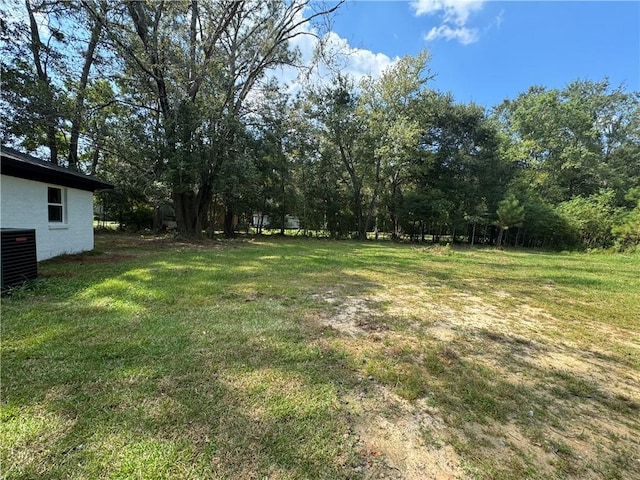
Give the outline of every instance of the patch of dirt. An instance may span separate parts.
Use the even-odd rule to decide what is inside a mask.
[[[556,319],[543,309],[525,304],[501,306],[464,292],[446,292],[446,301],[438,290],[403,285],[368,297],[340,297],[332,292],[313,296],[329,306],[319,320],[322,325],[361,342],[401,340],[406,346],[413,341],[411,330],[445,344],[465,341],[468,358],[491,369],[501,380],[530,390],[544,400],[545,405],[525,405],[522,412],[511,412],[508,423],[457,426],[446,425],[437,409],[429,406],[428,397],[409,402],[371,377],[363,379],[344,399],[351,416],[363,461],[359,470],[365,478],[430,479],[466,479],[469,465],[463,462],[450,443],[455,438],[475,444],[484,457],[498,459],[501,465],[534,465],[539,475],[592,479],[601,478],[606,470],[623,464],[626,472],[640,472],[637,435],[639,422],[631,420],[640,409],[640,380],[612,347],[623,346],[634,354],[637,345],[624,329],[594,323],[596,330],[606,341],[590,343],[590,349],[570,340],[562,330],[571,326]],[[378,328],[389,317],[408,320],[409,332]]]
[[[425,398],[412,403],[402,398],[386,387],[375,382],[374,378],[360,379],[360,387],[342,398],[354,422],[353,428],[357,438],[357,445],[362,457],[362,464],[356,467],[356,472],[361,472],[365,479],[444,480],[465,479],[469,478],[462,469],[460,459],[453,447],[443,440],[445,425],[435,409],[428,407]],[[332,306],[332,313],[319,319],[322,324],[352,337],[367,336],[377,337],[379,331],[387,329],[379,321],[381,315],[374,302],[355,297],[337,298],[330,292],[324,295],[314,295],[315,299],[322,299]]]
[[[333,292],[328,292],[323,295],[315,295],[311,297],[317,299],[321,299],[333,307],[332,315],[322,318],[321,323],[342,333],[353,337],[367,334],[369,330],[365,327],[371,324],[372,319],[379,316],[379,312],[372,306],[371,302],[361,298],[353,297],[340,298],[333,296]]]
[[[135,257],[133,255],[123,254],[96,254],[92,255],[82,254],[75,255],[71,255],[60,257],[61,261],[77,263],[117,263],[128,260],[129,260]]]
[[[462,470],[460,459],[452,447],[444,442],[442,438],[445,426],[434,410],[428,408],[423,400],[412,404],[374,381],[364,380],[368,385],[364,385],[350,396],[345,399],[355,420],[354,430],[358,437],[358,446],[363,459],[363,473],[365,479],[383,478],[413,480],[448,480],[469,478]]]

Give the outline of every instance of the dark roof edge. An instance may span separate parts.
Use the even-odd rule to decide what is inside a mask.
[[[0,147],[1,165],[1,174],[31,180],[54,184],[94,192],[104,190],[110,190],[114,188],[112,184],[84,174],[62,167],[57,166],[32,156],[7,147]]]

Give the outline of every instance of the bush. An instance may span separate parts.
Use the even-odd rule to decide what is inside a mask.
[[[584,248],[606,248],[613,245],[615,238],[612,230],[617,211],[613,204],[615,193],[611,190],[604,190],[598,194],[587,197],[576,197],[557,206],[556,211],[576,233],[580,242]]]
[[[625,198],[631,201],[635,200],[636,204],[634,209],[621,215],[619,220],[612,228],[612,233],[615,237],[616,241],[616,248],[620,251],[635,251],[639,249],[640,243],[640,186],[629,191]]]

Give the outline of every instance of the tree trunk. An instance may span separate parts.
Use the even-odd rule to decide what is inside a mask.
[[[367,240],[367,233],[371,224],[372,219],[374,214],[378,196],[382,182],[381,175],[381,160],[377,158],[376,163],[375,185],[373,194],[366,213],[366,217],[364,220],[364,235],[363,239]]]
[[[214,195],[211,202],[209,213],[209,220],[208,224],[209,230],[209,238],[213,238],[215,232],[216,214],[216,206],[217,200],[215,195]]]
[[[357,238],[361,240],[366,239],[366,228],[364,224],[362,205],[361,191],[359,186],[356,188],[354,185],[354,214],[356,222],[357,232]]]
[[[397,217],[397,216],[395,212],[391,214],[392,228],[392,240],[398,240],[399,238],[399,223]]]
[[[177,226],[179,232],[188,236],[192,236],[195,235],[195,218],[197,217],[196,212],[194,195],[190,192],[174,192],[172,195],[175,209]]]
[[[42,43],[40,37],[38,26],[30,0],[25,0],[25,5],[28,13],[30,25],[31,47],[38,80],[44,88],[45,92],[45,109],[44,113],[47,129],[47,141],[50,152],[50,160],[54,165],[58,165],[58,153],[56,137],[57,123],[53,103],[54,101],[52,87],[46,71],[46,63],[43,67],[41,56],[41,49]]]
[[[392,240],[398,240],[400,232],[399,231],[399,223],[398,219],[396,198],[397,196],[397,185],[394,183],[392,187],[391,198],[391,204],[389,210],[390,217],[392,226]]]
[[[233,209],[229,206],[225,207],[224,222],[224,234],[226,238],[234,238],[235,236],[234,214]]]
[[[86,88],[91,67],[93,63],[95,51],[99,40],[102,28],[102,23],[95,18],[91,33],[91,38],[85,55],[85,59],[75,102],[75,106],[71,128],[68,161],[70,168],[77,169],[78,159],[78,143],[82,120],[84,116],[84,104],[86,93]]]
[[[495,245],[499,248],[501,247],[502,241],[503,236],[504,228],[500,227],[498,237],[496,244],[498,245]]]
[[[285,200],[286,196],[286,187],[284,178],[284,174],[285,173],[281,172],[281,193],[282,197],[281,216],[281,226],[280,233],[283,237],[285,235],[286,219],[286,204]]]
[[[174,192],[172,196],[174,203],[174,207],[176,214],[176,221],[178,225],[178,231],[187,236],[201,236],[206,225],[207,225],[208,213],[212,203],[213,197],[213,193],[208,184],[201,186],[197,195],[190,191],[184,192]]]
[[[101,148],[100,139],[97,139],[94,147],[94,151],[92,156],[92,160],[90,168],[90,175],[95,175],[100,156],[100,152]]]
[[[389,213],[392,225],[392,240],[397,240],[399,237],[399,225],[397,211],[397,200],[399,187],[400,183],[398,180],[398,172],[394,173],[392,182],[391,199],[389,207]]]

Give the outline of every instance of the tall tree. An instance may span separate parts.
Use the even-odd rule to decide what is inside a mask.
[[[47,131],[47,141],[50,152],[50,159],[52,163],[58,165],[58,150],[56,137],[58,125],[57,118],[53,84],[48,72],[49,62],[49,58],[53,57],[55,53],[48,47],[52,38],[61,38],[62,34],[58,31],[51,31],[51,35],[46,45],[42,42],[40,34],[39,25],[35,15],[43,13],[47,14],[44,3],[36,5],[30,0],[25,0],[25,5],[29,19],[30,35],[30,46],[36,70],[38,90],[43,101],[43,115],[45,119]]]
[[[62,27],[61,19],[68,10],[68,5],[62,2],[49,2],[42,0],[25,0],[21,6],[18,2],[3,5],[2,40],[2,73],[3,81],[2,98],[6,115],[7,133],[9,137],[25,145],[28,150],[35,150],[42,145],[49,148],[51,162],[57,165],[60,142],[61,119],[64,115],[65,101],[60,74],[63,64],[63,53],[66,43],[66,36]]]
[[[637,170],[617,162],[620,157],[626,157],[627,150],[638,151],[638,95],[624,93],[621,88],[612,89],[607,79],[599,82],[585,81],[575,81],[563,89],[549,90],[543,87],[533,87],[512,101],[507,100],[495,110],[511,140],[514,154],[521,162],[530,180],[541,194],[555,203],[569,200],[575,196],[588,196],[596,193],[602,188],[608,188],[626,183],[620,175],[618,169],[637,175]],[[626,188],[622,187],[619,199],[623,197]]]
[[[86,48],[82,49],[81,56],[83,60],[79,79],[75,88],[75,94],[74,105],[71,115],[70,138],[69,143],[68,164],[70,168],[78,169],[78,162],[79,140],[82,129],[86,127],[87,109],[85,104],[87,97],[87,89],[89,82],[91,69],[96,59],[96,54],[101,38],[104,20],[107,15],[108,9],[108,4],[103,0],[94,4],[92,11],[101,16],[101,19],[89,15],[86,11],[82,10],[78,11],[79,22],[87,26],[88,38],[82,39],[86,44]]]
[[[164,158],[180,231],[189,234],[199,234],[205,225],[214,193],[214,188],[223,163],[238,153],[235,144],[239,137],[247,99],[268,70],[280,65],[294,63],[295,57],[289,47],[289,41],[305,32],[304,25],[327,16],[338,8],[340,2],[328,6],[312,1],[286,2],[282,0],[201,2],[183,1],[155,3],[128,2],[121,7],[119,29],[108,24],[110,37],[140,86],[145,87],[145,95],[155,102],[160,115],[164,144]]]
[[[392,218],[393,231],[392,235],[395,239],[398,233],[397,200],[401,186],[406,177],[406,171],[411,158],[415,156],[420,132],[419,117],[416,113],[417,98],[424,93],[428,81],[433,78],[428,68],[430,53],[425,50],[414,56],[405,56],[383,72],[379,79],[365,78],[362,87],[362,114],[366,122],[369,142],[373,145],[372,151],[375,170],[373,191],[366,214],[365,225],[368,231],[380,195],[383,189],[392,189],[388,199],[387,207]]]
[[[456,234],[465,234],[468,226],[473,230],[473,224],[478,212],[496,210],[498,201],[502,198],[509,180],[509,167],[499,153],[499,140],[495,125],[487,117],[483,109],[475,105],[456,104],[451,96],[427,91],[419,99],[416,108],[420,121],[419,148],[411,163],[410,172],[412,196],[422,196],[424,202],[431,207],[420,209],[424,216],[418,220],[431,227],[435,238],[446,231],[455,238]]]
[[[326,87],[320,96],[316,96],[316,104],[318,117],[323,123],[328,140],[335,146],[340,163],[346,172],[350,184],[355,231],[358,238],[366,239],[366,224],[364,214],[364,190],[366,180],[371,177],[373,168],[371,145],[366,143],[366,126],[361,115],[358,115],[358,105],[359,99],[353,81],[340,75],[336,87]]]
[[[498,219],[496,223],[499,228],[499,233],[497,241],[497,246],[502,246],[504,232],[513,227],[521,227],[525,216],[524,207],[515,196],[514,194],[510,194],[498,203],[497,215]]]
[[[274,81],[270,86],[262,91],[263,95],[259,109],[259,121],[257,127],[257,132],[262,142],[262,164],[263,178],[267,187],[264,191],[265,199],[269,199],[269,206],[261,210],[272,218],[271,225],[280,227],[280,233],[284,236],[286,225],[286,217],[290,214],[296,214],[297,207],[296,202],[297,192],[293,181],[295,164],[292,158],[293,151],[295,147],[295,138],[300,125],[295,123],[295,116],[289,113],[294,108],[288,104],[289,98]]]
[[[429,79],[427,67],[429,56],[426,50],[414,57],[406,56],[384,71],[380,78],[364,77],[357,86],[353,79],[338,74],[334,85],[326,86],[311,94],[312,102],[315,106],[314,115],[323,127],[326,139],[334,146],[351,190],[353,215],[355,223],[354,228],[357,238],[365,239],[374,218],[381,194],[389,181],[399,184],[402,170],[414,151],[419,133],[419,127],[409,108]]]

